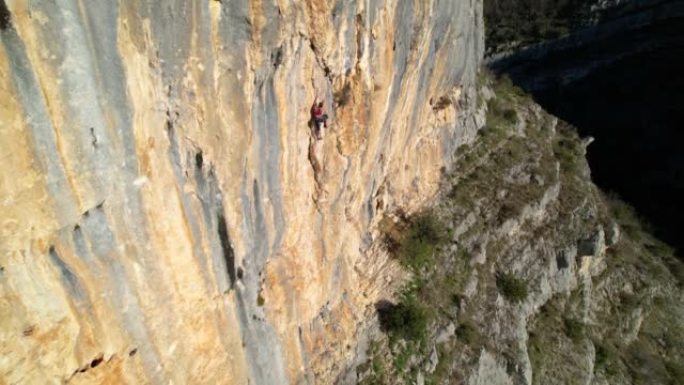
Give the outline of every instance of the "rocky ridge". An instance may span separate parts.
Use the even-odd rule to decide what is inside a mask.
[[[592,184],[584,153],[591,140],[580,140],[571,126],[548,114],[508,81],[484,81],[482,110],[488,109],[486,122],[476,141],[458,150],[455,164],[442,189],[442,198],[428,213],[445,235],[436,244],[434,253],[420,266],[408,264],[413,271],[413,282],[393,300],[399,309],[411,308],[413,312],[399,327],[394,322],[369,349],[369,362],[359,367],[361,384],[611,384],[684,383],[682,327],[684,267],[673,255],[672,250],[648,234],[630,208],[615,198],[605,196]],[[424,324],[413,321],[423,316]]]

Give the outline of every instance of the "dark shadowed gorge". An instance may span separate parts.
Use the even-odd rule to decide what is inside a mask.
[[[541,105],[555,115],[575,125],[582,136],[592,136],[597,140],[589,147],[588,156],[594,180],[602,189],[616,193],[635,207],[644,220],[652,224],[657,234],[680,251],[684,250],[684,242],[680,230],[684,225],[684,156],[681,148],[684,138],[681,128],[684,121],[684,74],[684,1],[643,1],[640,7],[614,12],[613,17],[558,40],[535,46],[492,61],[491,66],[498,72],[507,74],[517,84],[532,94]]]

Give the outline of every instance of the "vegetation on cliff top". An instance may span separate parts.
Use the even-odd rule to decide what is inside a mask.
[[[503,48],[530,44],[545,40],[554,39],[565,35],[582,23],[589,13],[589,7],[594,1],[587,0],[484,0],[484,13],[486,28],[486,45],[496,52]]]
[[[518,303],[522,302],[526,299],[528,294],[527,287],[527,283],[523,280],[514,276],[513,274],[507,273],[502,273],[497,276],[497,286],[505,298],[512,302]]]

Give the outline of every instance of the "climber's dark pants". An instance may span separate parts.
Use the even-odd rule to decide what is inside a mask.
[[[320,137],[320,125],[323,124],[324,126],[328,124],[326,123],[329,115],[325,114],[318,118],[314,118],[314,132],[317,137]]]

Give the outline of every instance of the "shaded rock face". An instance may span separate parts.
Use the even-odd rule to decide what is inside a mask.
[[[0,173],[0,354],[0,378],[7,383],[174,383],[245,384],[330,383],[353,357],[356,337],[372,314],[372,304],[396,283],[399,270],[377,246],[375,226],[386,211],[419,209],[436,191],[441,168],[449,163],[454,146],[469,140],[477,130],[469,109],[475,74],[484,47],[480,1],[467,1],[187,1],[153,2],[11,1],[0,1],[0,152],[4,158]],[[322,140],[314,141],[308,124],[311,105],[316,98],[325,102],[331,123]]]
[[[596,142],[589,147],[588,157],[595,181],[604,190],[616,192],[636,207],[640,214],[655,225],[657,234],[681,251],[684,247],[678,230],[684,223],[679,213],[683,209],[680,197],[684,192],[684,178],[681,172],[684,162],[679,146],[683,138],[679,128],[684,115],[680,107],[684,101],[681,91],[684,81],[681,74],[684,37],[684,2],[674,0],[624,1],[605,21],[563,39],[534,47],[491,63],[497,70],[509,74],[514,81],[533,94],[536,100],[552,113],[578,127],[581,134],[595,136]]]

